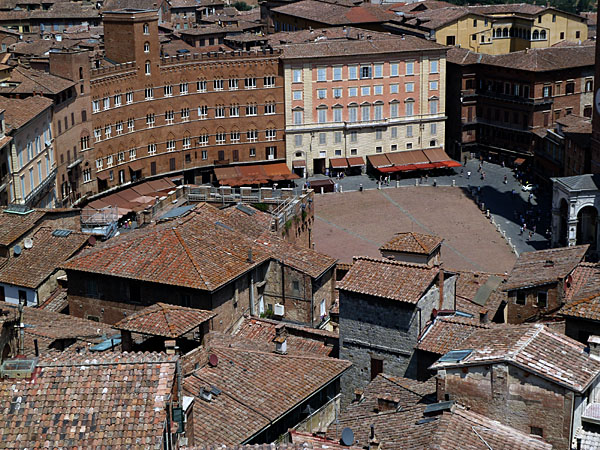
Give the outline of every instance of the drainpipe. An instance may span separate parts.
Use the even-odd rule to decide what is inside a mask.
[[[250,275],[250,295],[249,299],[250,305],[250,315],[253,316],[255,315],[255,307],[254,286],[254,276],[252,272]]]

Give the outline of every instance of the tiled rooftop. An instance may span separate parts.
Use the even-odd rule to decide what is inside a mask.
[[[416,348],[420,350],[437,354],[441,356],[456,348],[460,348],[462,342],[478,329],[485,328],[489,328],[489,325],[481,324],[478,317],[474,318],[463,318],[454,316],[448,317],[438,316],[425,330],[420,337]]]
[[[32,288],[36,288],[58,269],[59,265],[73,255],[85,245],[89,236],[82,233],[73,231],[67,236],[57,236],[53,235],[54,230],[46,227],[40,227],[31,237],[33,244],[31,249],[23,248],[20,256],[12,256],[5,265],[0,268],[0,282],[17,286]]]
[[[19,99],[0,97],[0,109],[5,109],[5,120],[8,131],[16,130],[23,126],[43,112],[49,109],[54,103],[51,99],[36,95],[23,99]]]
[[[39,210],[34,210],[26,214],[18,214],[6,212],[6,209],[0,209],[0,245],[5,246],[9,246],[11,245],[30,230],[44,217],[45,213]]]
[[[502,290],[502,285],[490,292],[486,284],[489,279],[494,276],[502,279],[506,279],[506,275],[482,272],[470,271],[457,271],[456,294],[457,310],[471,314],[477,318],[481,313],[487,313],[489,320],[492,320],[502,303],[507,300],[507,293]]]
[[[476,330],[458,346],[453,349],[472,350],[469,354],[457,362],[436,362],[431,368],[457,367],[471,365],[489,364],[493,362],[503,362],[514,365],[576,392],[583,392],[600,373],[600,362],[593,359],[586,353],[584,345],[562,334],[553,331],[541,324],[532,325],[507,325],[485,329]]]
[[[567,286],[565,290],[565,301],[569,303],[574,300],[589,298],[600,294],[600,264],[596,263],[590,263],[582,262],[572,272],[569,280],[567,280]]]
[[[171,338],[178,338],[196,328],[216,315],[216,314],[209,311],[161,303],[156,303],[132,314],[115,324],[114,328],[141,334]]]
[[[280,260],[290,266],[315,277],[320,275],[335,264],[335,260],[325,255],[290,244],[275,236],[267,229],[263,229],[262,237],[254,238],[264,224],[264,217],[257,213],[248,217],[244,212],[229,210],[221,211],[207,204],[201,204],[183,217],[163,222],[119,236],[86,251],[64,264],[67,269],[96,273],[211,291],[215,290],[244,273],[272,258]],[[252,223],[255,215],[258,223]],[[248,259],[251,253],[252,261]]]
[[[435,280],[439,272],[439,268],[380,259],[365,257],[357,257],[351,268],[337,286],[340,291],[346,291],[410,303],[416,304]]]
[[[111,353],[96,357],[61,354],[57,359],[41,359],[37,365],[37,374],[33,380],[0,380],[0,413],[4,417],[0,430],[0,446],[4,448],[112,448],[163,449],[162,433],[166,418],[166,409],[175,380],[176,358],[158,354],[144,354]]]
[[[577,266],[582,260],[589,246],[587,245],[575,246],[528,252],[522,253],[517,260],[507,280],[503,286],[503,290],[510,290],[531,287],[556,282],[561,280],[568,276]]]
[[[379,248],[380,251],[390,251],[410,253],[429,255],[442,244],[443,239],[436,236],[412,232],[404,232],[402,233],[396,233],[392,239]]]
[[[560,314],[567,317],[585,319],[595,321],[600,321],[600,295],[595,295],[587,298],[576,300],[562,307]]]
[[[51,95],[58,94],[77,84],[73,81],[48,73],[37,70],[25,68],[18,65],[11,73],[10,78],[10,83],[17,83],[15,87],[0,88],[0,92],[4,94],[30,94],[35,93],[45,95]]]
[[[211,347],[208,352],[218,357],[218,363],[216,367],[205,365],[186,378],[184,384],[186,394],[196,396],[194,407],[194,436],[196,440],[207,444],[223,444],[230,445],[243,443],[308,397],[341,375],[352,363],[331,358],[279,354],[227,347]],[[200,396],[201,389],[215,387],[222,391],[219,395],[213,395],[210,401],[203,400]],[[276,381],[276,386],[267,387],[264,383],[268,380]],[[209,416],[212,420],[204,420]]]

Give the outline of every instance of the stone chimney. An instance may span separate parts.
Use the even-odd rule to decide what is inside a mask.
[[[272,340],[275,344],[275,353],[282,354],[287,354],[287,331],[284,324],[278,324],[275,330],[276,332],[275,338]]]
[[[165,343],[165,350],[167,354],[172,355],[176,354],[178,350],[178,347],[175,340],[166,340]]]
[[[590,357],[596,360],[600,361],[600,336],[596,335],[590,335],[588,339],[589,351]]]
[[[439,267],[438,283],[439,293],[439,301],[438,310],[440,310],[444,309],[444,271],[441,265]]]
[[[371,424],[370,428],[369,443],[369,447],[368,445],[369,450],[379,450],[381,445],[380,441],[378,439],[375,434],[375,426]]]

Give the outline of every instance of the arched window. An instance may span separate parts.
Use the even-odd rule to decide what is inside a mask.
[[[148,35],[149,33],[149,26],[146,22],[143,26],[143,34]]]
[[[503,37],[508,37],[509,35],[509,33],[508,28],[504,28],[503,31]]]
[[[539,32],[538,30],[534,30],[533,35],[533,40],[538,40],[539,38]]]
[[[83,68],[81,67],[79,67],[79,78],[80,80],[83,79]]]
[[[150,45],[149,42],[145,42],[144,45],[144,51],[145,53],[149,53],[150,49]]]
[[[546,38],[546,32],[545,30],[541,30],[540,34],[540,38],[541,40],[545,40]]]
[[[591,92],[593,89],[593,81],[591,80],[587,80],[585,83],[585,91],[587,92]]]

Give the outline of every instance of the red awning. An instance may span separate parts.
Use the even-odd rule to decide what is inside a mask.
[[[96,178],[100,180],[106,180],[109,178],[109,174],[108,169],[107,171],[97,172],[96,174]]]
[[[442,168],[447,167],[445,163],[446,162],[433,162],[435,163],[431,163],[433,164],[435,168]]]
[[[361,167],[365,165],[364,159],[361,157],[349,157],[348,159],[347,157],[348,163],[348,165],[351,167]]]
[[[455,167],[460,167],[462,166],[459,162],[451,160],[447,161],[443,161],[443,163],[445,166],[450,168]]]
[[[141,170],[144,166],[144,163],[141,161],[134,161],[128,164],[129,168],[134,172]]]
[[[333,158],[331,159],[330,160],[330,164],[331,168],[336,169],[344,169],[348,168],[348,162],[346,158]]]
[[[415,167],[418,169],[431,169],[436,168],[435,164],[429,163],[423,163],[419,164],[415,164]]]
[[[398,170],[396,171],[408,171],[417,170],[417,169],[416,165],[412,164],[407,164],[405,165],[400,166],[396,166],[394,167]]]
[[[388,167],[390,167],[393,165],[384,153],[380,155],[368,155],[367,157],[372,166],[377,169]]]
[[[392,173],[398,171],[398,166],[394,166],[390,167],[383,167],[377,168],[378,171],[384,173]]]

